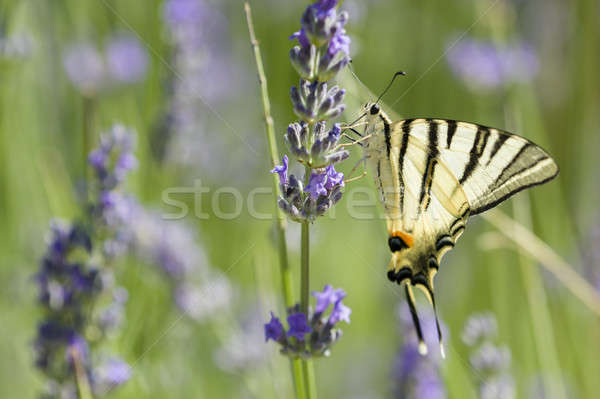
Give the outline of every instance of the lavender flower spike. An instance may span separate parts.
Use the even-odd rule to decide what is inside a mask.
[[[343,289],[336,289],[326,284],[322,292],[315,291],[311,294],[316,298],[315,313],[310,310],[308,316],[300,311],[300,305],[294,306],[290,311],[287,321],[289,325],[289,331],[285,331],[279,319],[272,313],[270,321],[264,325],[265,329],[265,339],[276,341],[281,347],[282,353],[291,357],[299,357],[306,358],[312,356],[329,356],[332,345],[341,337],[342,331],[335,325],[341,321],[350,322],[351,310],[341,302],[347,296]],[[331,311],[326,314],[332,304]],[[295,340],[288,340],[292,336]]]
[[[463,341],[472,348],[470,360],[471,365],[477,372],[477,378],[480,397],[488,399],[512,399],[516,397],[513,377],[510,373],[511,352],[507,347],[501,347],[496,345],[492,342],[497,333],[497,326],[495,318],[492,313],[486,313],[484,314],[475,314],[468,319],[463,334]]]

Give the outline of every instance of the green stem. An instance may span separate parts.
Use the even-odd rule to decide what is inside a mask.
[[[258,74],[266,128],[266,136],[272,168],[279,164],[279,156],[275,134],[274,122],[271,114],[267,83],[258,42],[255,35],[249,2],[245,2],[244,6],[251,44],[252,46]],[[272,178],[275,196],[274,196],[276,211],[276,224],[277,241],[281,277],[282,289],[286,310],[294,307],[293,284],[291,270],[289,266],[285,234],[286,230],[286,221],[284,213],[282,212],[277,203],[280,192],[278,177],[274,174]],[[304,399],[306,395],[302,375],[301,361],[298,358],[291,360],[291,370],[297,399]]]
[[[309,222],[303,222],[301,225],[301,311],[308,317],[309,311],[310,272],[310,245]],[[302,359],[302,373],[308,399],[316,399],[316,384],[313,364],[311,359]],[[305,169],[305,186],[308,184],[312,170],[308,165]]]
[[[264,112],[264,116],[266,128],[266,135],[272,167],[275,167],[279,162],[279,157],[275,134],[274,124],[270,109],[270,103],[267,86],[267,82],[262,61],[259,45],[255,35],[251,14],[251,10],[248,2],[244,3],[251,44],[253,49],[258,75]],[[294,305],[292,285],[292,278],[287,255],[287,246],[285,238],[286,222],[285,215],[279,208],[277,204],[277,199],[280,194],[278,176],[273,173],[273,184],[276,195],[274,196],[276,207],[276,225],[278,240],[279,259],[282,277],[282,285],[284,298],[286,307],[290,309]]]
[[[312,359],[306,359],[302,361],[302,373],[304,380],[304,384],[306,387],[306,398],[311,399],[316,399],[317,397],[316,386],[316,382],[313,364]]]
[[[79,399],[93,399],[93,397],[90,386],[86,371],[82,363],[81,359],[81,355],[75,348],[71,348],[71,356],[73,360],[75,372],[76,382],[79,394]]]
[[[310,247],[309,238],[309,223],[304,221],[301,225],[301,303],[301,310],[308,318],[309,290],[310,284],[309,261]]]

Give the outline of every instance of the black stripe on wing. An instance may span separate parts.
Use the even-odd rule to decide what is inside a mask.
[[[490,129],[484,126],[478,125],[477,133],[469,154],[469,159],[461,177],[460,176],[459,183],[462,185],[472,174],[475,170],[478,165],[478,162],[484,151],[487,144],[488,139],[490,135]]]
[[[400,148],[398,156],[398,174],[400,193],[400,211],[403,212],[404,206],[404,201],[405,185],[403,177],[403,169],[404,159],[408,146],[409,136],[410,130],[410,126],[414,119],[408,119],[403,121],[402,126],[402,136]]]
[[[419,210],[426,210],[428,207],[430,202],[431,186],[433,181],[435,168],[439,154],[438,143],[438,123],[432,120],[427,120],[428,126],[428,141],[427,145],[428,149],[425,171],[422,177],[421,187],[419,201],[420,206]]]
[[[451,146],[453,137],[456,132],[457,128],[457,122],[454,120],[446,120],[447,126],[447,136],[446,140],[447,142],[447,146],[448,150]]]

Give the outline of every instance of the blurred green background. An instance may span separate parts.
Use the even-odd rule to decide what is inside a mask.
[[[55,217],[69,219],[78,215],[77,186],[82,174],[83,99],[64,71],[63,55],[70,44],[85,39],[102,49],[111,34],[131,34],[143,43],[149,62],[143,80],[96,93],[92,126],[94,141],[116,121],[136,129],[138,167],[126,186],[146,205],[170,210],[160,197],[170,187],[191,186],[198,178],[212,190],[202,196],[202,210],[212,216],[205,220],[189,215],[212,267],[225,271],[234,288],[231,308],[200,324],[188,319],[172,306],[170,287],[159,272],[135,258],[118,264],[116,279],[130,291],[124,328],[108,345],[134,367],[132,379],[109,396],[115,398],[214,397],[292,397],[287,360],[260,336],[247,344],[267,353],[267,358],[233,370],[220,368],[217,354],[246,317],[263,324],[270,310],[283,314],[271,221],[252,218],[245,205],[241,216],[229,221],[214,216],[215,202],[223,211],[232,209],[231,197],[213,195],[218,187],[236,187],[245,197],[254,187],[270,187],[271,181],[258,84],[241,1],[205,2],[219,13],[217,41],[207,46],[207,63],[214,61],[212,50],[222,52],[229,67],[221,76],[198,76],[200,89],[211,86],[223,92],[198,102],[198,112],[202,117],[197,136],[189,135],[191,153],[184,163],[166,151],[174,137],[164,127],[173,106],[173,83],[180,79],[171,29],[165,24],[163,0],[0,0],[0,38],[28,37],[25,51],[0,54],[0,326],[0,397],[35,397],[43,386],[43,377],[33,366],[32,342],[40,316],[33,277],[42,254],[49,221]],[[501,207],[535,232],[597,288],[599,248],[591,232],[600,227],[597,153],[600,143],[600,24],[600,3],[593,0],[476,1],[345,1],[343,7],[351,14],[346,28],[352,40],[352,69],[365,85],[378,93],[397,69],[409,73],[386,94],[385,100],[399,115],[464,119],[516,132],[545,147],[562,168],[557,180],[523,193]],[[536,381],[560,380],[571,398],[595,398],[600,390],[600,320],[536,261],[523,255],[480,217],[474,218],[456,249],[445,258],[436,280],[439,314],[448,329],[447,354],[441,370],[449,398],[477,398],[477,378],[469,364],[469,352],[459,337],[465,322],[472,312],[491,310],[498,318],[499,341],[510,348],[518,398],[531,397]],[[320,288],[325,284],[345,288],[352,319],[330,357],[316,361],[317,385],[321,398],[389,398],[394,390],[393,364],[402,334],[397,321],[397,307],[405,305],[399,288],[388,283],[384,275],[389,256],[382,219],[357,220],[348,214],[345,197],[335,209],[335,217],[324,217],[313,226],[311,287]],[[262,50],[280,148],[285,151],[281,133],[294,118],[288,94],[298,77],[288,61],[289,35],[298,29],[305,2],[252,1],[256,32]],[[538,63],[530,79],[475,86],[454,71],[448,54],[468,39],[498,45],[527,42]],[[341,84],[348,84],[348,111],[342,120],[350,120],[369,96],[347,72]],[[289,225],[290,259],[296,273],[299,265],[299,228]],[[273,212],[273,198],[258,195],[256,209]],[[370,177],[354,184],[373,189]],[[183,194],[180,199],[193,207],[193,196]],[[341,168],[347,172],[354,163],[350,159]]]

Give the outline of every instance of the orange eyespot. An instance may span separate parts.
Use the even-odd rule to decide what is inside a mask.
[[[414,242],[413,236],[409,234],[405,233],[401,231],[396,231],[391,234],[391,237],[399,237],[409,248],[413,246]]]

